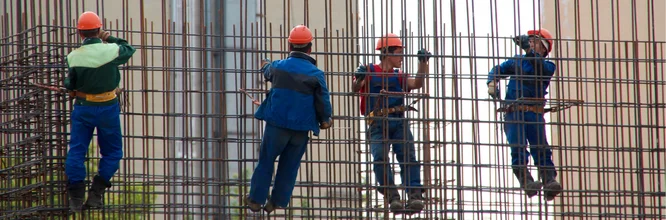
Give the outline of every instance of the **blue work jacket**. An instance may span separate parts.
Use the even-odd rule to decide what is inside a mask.
[[[524,55],[517,55],[513,58],[506,61],[496,66],[490,71],[487,83],[489,83],[494,80],[510,77],[505,98],[506,101],[515,100],[522,98],[545,98],[552,77],[556,69],[556,65],[552,62],[544,59],[545,58],[531,52]]]
[[[287,59],[274,61],[264,66],[261,70],[265,80],[271,82],[272,86],[266,98],[255,113],[255,118],[265,121],[275,126],[298,131],[312,131],[317,137],[320,131],[319,124],[323,122],[330,122],[332,114],[332,107],[330,101],[330,97],[323,71],[317,68],[315,59],[304,53],[300,52],[291,52]]]

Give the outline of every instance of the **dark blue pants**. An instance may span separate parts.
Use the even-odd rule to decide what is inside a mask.
[[[421,166],[415,155],[415,148],[413,135],[408,127],[408,122],[403,119],[387,119],[389,120],[376,119],[370,127],[368,132],[370,137],[371,153],[373,157],[373,170],[380,187],[378,187],[379,192],[383,192],[384,188],[395,186],[394,178],[392,169],[388,160],[389,147],[392,146],[401,170],[400,174],[402,183],[406,187],[406,191],[410,193],[410,187],[412,192],[421,192],[421,190],[413,187],[422,187],[420,173]]]
[[[554,164],[552,160],[552,151],[547,140],[545,125],[545,121],[543,114],[539,114],[531,112],[513,112],[504,114],[504,119],[506,123],[504,126],[504,131],[511,149],[512,165],[517,166],[523,166],[528,165],[530,154],[534,160],[535,165],[540,168],[554,168]],[[530,151],[526,150],[528,142],[529,142]]]
[[[276,205],[280,207],[287,207],[291,198],[300,166],[302,157],[306,151],[307,144],[309,139],[308,135],[308,131],[297,131],[274,126],[267,123],[261,145],[259,157],[259,161],[252,176],[249,196],[252,201],[256,203],[263,204],[266,202],[274,171],[274,162],[279,157],[277,172],[275,178],[275,183],[271,195],[271,201]]]
[[[122,144],[122,137],[120,121],[120,108],[118,102],[117,104],[106,106],[89,106],[75,105],[71,115],[71,131],[69,149],[66,160],[65,170],[69,183],[73,184],[84,181],[87,174],[84,162],[95,129],[97,129],[98,143],[101,154],[101,159],[98,166],[98,175],[109,182],[119,168],[120,161],[123,157]]]

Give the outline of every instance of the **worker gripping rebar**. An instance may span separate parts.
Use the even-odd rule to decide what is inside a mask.
[[[108,32],[101,30],[102,23],[99,17],[94,12],[85,12],[79,16],[77,27],[79,35],[83,38],[83,45],[69,53],[66,59],[69,71],[63,86],[76,98],[71,116],[71,133],[65,168],[65,172],[68,178],[68,190],[70,208],[76,212],[82,210],[85,190],[86,169],[84,163],[94,130],[97,129],[99,147],[102,155],[98,172],[94,177],[90,186],[85,206],[91,208],[100,208],[103,204],[102,200],[106,190],[112,186],[110,181],[119,168],[120,162],[123,156],[119,101],[117,95],[117,90],[120,80],[120,73],[117,66],[127,63],[136,50],[125,40],[111,36]]]
[[[562,191],[562,187],[556,180],[557,173],[552,158],[552,151],[546,137],[544,113],[545,101],[537,102],[532,101],[528,102],[521,101],[527,99],[537,99],[544,100],[551,79],[556,69],[556,65],[552,62],[545,59],[554,47],[552,35],[545,29],[527,31],[527,35],[522,35],[514,38],[514,42],[525,51],[526,55],[517,55],[495,67],[490,71],[487,83],[489,96],[498,99],[499,91],[497,84],[501,78],[511,77],[508,84],[503,106],[505,126],[504,131],[511,149],[512,165],[513,172],[527,196],[532,197],[538,194],[542,187],[546,200],[550,201]],[[534,160],[541,182],[534,180],[527,167],[530,155]],[[530,146],[530,152],[526,149],[528,141]]]
[[[373,171],[380,186],[377,189],[379,193],[383,194],[392,212],[401,212],[414,213],[422,211],[425,205],[421,180],[421,164],[416,160],[414,138],[409,127],[409,123],[405,118],[405,112],[409,110],[415,110],[411,105],[405,106],[405,98],[402,96],[382,94],[383,91],[403,93],[422,88],[425,83],[426,73],[428,69],[428,61],[431,55],[425,48],[418,51],[418,72],[415,78],[411,78],[398,69],[402,67],[404,46],[397,35],[390,33],[381,38],[377,43],[375,49],[380,51],[380,64],[361,65],[355,73],[353,91],[361,93],[360,113],[366,116],[368,127],[368,131],[373,159]],[[402,184],[406,187],[408,200],[406,207],[402,204],[398,189],[396,188],[388,158],[389,148],[391,144],[400,164]]]
[[[261,64],[261,72],[265,80],[271,82],[272,86],[266,98],[261,104],[255,114],[255,118],[266,121],[265,130],[260,149],[259,161],[252,176],[250,192],[245,201],[251,211],[258,212],[265,202],[264,210],[269,213],[278,208],[283,208],[288,206],[294,188],[302,157],[306,151],[307,144],[309,139],[308,132],[312,131],[315,136],[319,135],[321,129],[327,129],[331,127],[332,107],[330,101],[330,97],[323,71],[317,68],[315,59],[309,55],[311,52],[313,36],[310,30],[304,25],[298,25],[292,29],[288,39],[291,51],[287,59],[271,62],[265,59]],[[279,155],[279,160],[273,189],[269,198],[269,190],[272,180],[274,168],[274,163]]]

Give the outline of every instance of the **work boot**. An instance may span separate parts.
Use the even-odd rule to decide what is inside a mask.
[[[246,204],[252,212],[257,212],[261,210],[261,207],[262,205],[253,201],[252,200],[248,194],[245,199]]]
[[[83,207],[84,200],[85,194],[85,183],[83,182],[78,182],[80,183],[72,184],[68,184],[67,188],[68,192],[69,200],[69,206],[72,211],[77,213],[81,211]]]
[[[103,204],[103,197],[106,190],[107,189],[111,187],[113,185],[108,181],[104,180],[101,176],[97,175],[93,178],[93,180],[91,186],[88,192],[88,198],[86,202],[86,206],[92,208],[102,208]]]
[[[542,183],[538,181],[534,181],[534,180],[531,174],[527,169],[526,167],[522,168],[513,168],[513,171],[520,184],[520,186],[524,191],[526,195],[530,198],[538,194],[541,189],[543,185]]]
[[[397,189],[396,188],[392,188],[390,189],[386,189],[388,193],[383,193],[380,189],[380,193],[384,195],[385,200],[389,203],[389,208],[391,212],[400,212],[404,210],[404,206],[401,201],[400,195]]]
[[[552,168],[539,168],[539,174],[541,179],[544,183],[543,190],[547,201],[551,201],[559,194],[560,194],[563,188],[562,185],[555,180],[556,174],[556,173],[555,169],[551,167]]]
[[[269,199],[267,203],[264,207],[264,211],[268,213],[269,214],[273,211],[279,207],[276,205]]]
[[[415,213],[421,212],[424,209],[425,205],[424,197],[422,196],[423,192],[422,191],[418,189],[414,189],[415,192],[410,192],[409,195],[408,199],[407,206],[408,211]]]

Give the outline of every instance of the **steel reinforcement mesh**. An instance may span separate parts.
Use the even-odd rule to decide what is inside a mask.
[[[517,1],[369,0],[273,1],[265,0],[211,1],[203,0],[39,1],[19,0],[0,3],[0,170],[0,219],[665,219],[666,182],[664,136],[664,56],[666,40],[665,15],[658,12],[666,3],[657,1],[565,1],[549,0]],[[76,19],[82,11],[96,11],[104,20],[104,29],[126,40],[138,50],[128,64],[121,66],[123,161],[104,200],[104,208],[75,214],[68,209],[64,163],[68,148],[72,99],[58,89],[67,75],[66,55],[82,43],[75,30]],[[312,55],[325,73],[333,105],[334,125],[319,136],[311,136],[289,207],[270,214],[250,212],[245,203],[265,124],[254,118],[254,113],[270,88],[257,69],[261,59],[280,60],[288,55],[287,39],[290,28],[300,23],[310,26],[315,36]],[[388,32],[399,34],[406,46],[403,71],[413,76],[417,69],[416,50],[426,48],[432,53],[425,87],[402,96],[419,111],[406,114],[413,136],[427,206],[420,214],[407,215],[389,212],[384,196],[378,194],[365,118],[359,114],[359,94],[351,91],[353,73],[360,64],[380,62],[374,45],[378,37]],[[548,106],[557,110],[546,114],[547,135],[563,192],[553,201],[545,201],[542,196],[526,197],[512,173],[510,152],[502,113],[497,111],[503,101],[489,98],[486,83],[490,69],[520,52],[510,38],[537,28],[547,28],[554,34],[554,48],[548,58],[558,66],[547,94]],[[97,136],[92,141],[86,162],[89,185],[100,158]],[[397,185],[401,186],[399,158],[389,155]],[[499,86],[505,94],[507,79]],[[402,200],[408,200],[402,188]]]

